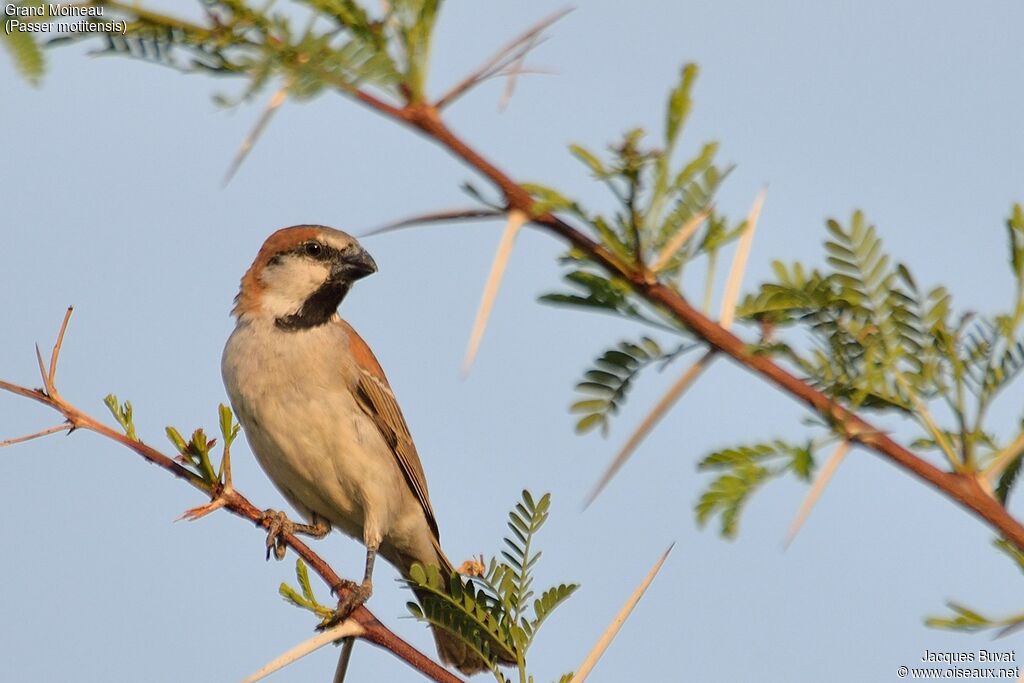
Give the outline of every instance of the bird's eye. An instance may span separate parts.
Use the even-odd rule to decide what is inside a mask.
[[[311,257],[319,257],[322,252],[322,246],[317,242],[307,242],[304,246],[304,250],[305,254]]]

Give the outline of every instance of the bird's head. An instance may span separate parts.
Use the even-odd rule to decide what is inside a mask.
[[[319,225],[302,225],[280,229],[267,238],[251,266],[242,279],[233,314],[240,318],[270,317],[278,327],[287,330],[298,330],[318,326],[328,322],[355,281],[377,271],[377,265],[355,238],[341,231]]]

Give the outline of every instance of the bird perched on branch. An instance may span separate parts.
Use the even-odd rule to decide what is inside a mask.
[[[277,516],[268,539],[268,551],[274,544],[274,533],[285,529],[323,537],[334,527],[366,544],[365,576],[338,605],[341,617],[371,596],[374,560],[378,553],[407,577],[413,563],[438,566],[446,579],[455,571],[439,545],[439,536],[422,465],[400,409],[380,365],[366,343],[336,310],[356,281],[377,271],[376,263],[354,238],[343,232],[323,226],[303,225],[280,229],[267,239],[243,279],[233,312],[237,324],[225,346],[221,371],[232,404],[258,462],[282,494],[310,524],[299,525]],[[438,628],[433,631],[441,660],[468,674],[487,669],[487,664],[458,638]]]

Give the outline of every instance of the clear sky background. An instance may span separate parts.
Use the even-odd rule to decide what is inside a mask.
[[[991,531],[931,490],[866,451],[849,456],[794,545],[784,553],[781,539],[806,489],[791,482],[774,483],[754,497],[734,543],[695,527],[692,508],[707,480],[694,465],[709,450],[765,437],[801,438],[803,412],[793,401],[727,362],[718,362],[679,404],[595,505],[583,512],[582,500],[617,447],[683,366],[645,377],[607,439],[572,435],[572,385],[595,355],[639,330],[615,319],[538,305],[535,297],[558,287],[560,242],[532,230],[521,236],[476,365],[467,381],[457,371],[501,225],[493,223],[406,231],[365,241],[381,272],[359,284],[340,311],[370,342],[391,379],[423,458],[445,546],[454,559],[498,550],[507,510],[523,487],[555,496],[538,582],[578,581],[583,587],[546,625],[531,662],[540,682],[575,668],[662,550],[677,542],[666,566],[592,676],[592,681],[897,681],[897,667],[917,663],[923,651],[1024,650],[1024,641],[935,632],[921,623],[950,597],[999,615],[1024,608],[1018,570],[990,547]],[[564,149],[572,141],[599,149],[636,124],[660,133],[664,98],[685,60],[703,67],[682,152],[718,138],[723,161],[737,163],[718,204],[738,218],[765,183],[769,189],[745,289],[766,278],[772,258],[820,261],[823,221],[861,208],[924,286],[944,282],[962,305],[986,312],[1006,305],[1011,291],[1003,222],[1012,202],[1024,200],[1022,5],[1018,2],[634,3],[590,0],[557,25],[531,62],[559,73],[523,79],[507,112],[496,112],[502,84],[488,84],[450,110],[451,126],[517,178],[549,183],[592,204],[607,205],[602,190]],[[99,417],[108,391],[133,401],[141,438],[165,449],[164,426],[214,428],[223,390],[218,366],[238,281],[267,233],[286,225],[313,221],[356,232],[414,213],[468,204],[457,186],[474,176],[433,145],[332,94],[305,105],[286,103],[232,184],[222,190],[221,177],[266,100],[227,113],[211,103],[214,92],[237,93],[244,84],[179,73],[121,59],[93,59],[77,46],[51,53],[44,85],[33,90],[1,59],[0,245],[0,378],[37,385],[32,343],[49,347],[66,305],[76,305],[58,378],[63,394]],[[0,497],[4,554],[0,569],[0,681],[236,681],[311,633],[311,616],[282,602],[276,586],[293,578],[294,561],[264,563],[262,534],[232,515],[218,513],[195,523],[171,522],[202,496],[117,445],[85,433],[54,437],[0,451]],[[438,94],[517,32],[559,6],[556,2],[451,2],[441,16],[431,85]],[[409,619],[391,567],[380,564],[370,608],[397,632],[433,653],[427,630]],[[413,681],[418,676],[388,654],[361,643],[355,650],[349,681]],[[55,415],[23,400],[0,395],[0,440],[56,424]],[[234,458],[235,484],[259,506],[284,504],[240,441]],[[336,534],[314,546],[342,574],[361,572],[362,548]],[[270,680],[329,681],[337,652],[328,647]],[[1007,435],[1024,397],[1020,384],[1011,388],[994,423]]]

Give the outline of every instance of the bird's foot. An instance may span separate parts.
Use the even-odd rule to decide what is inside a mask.
[[[349,580],[343,580],[331,590],[335,593],[344,593],[340,600],[333,616],[328,619],[320,628],[324,630],[340,623],[346,619],[358,608],[363,605],[372,594],[372,582],[369,578],[358,584]]]
[[[263,512],[260,523],[268,528],[266,543],[266,559],[269,560],[272,551],[277,560],[281,560],[285,557],[287,546],[282,537],[286,535],[303,534],[319,539],[327,535],[331,530],[331,526],[326,522],[318,517],[314,516],[314,524],[305,524],[297,523],[289,519],[284,512],[268,509]]]

